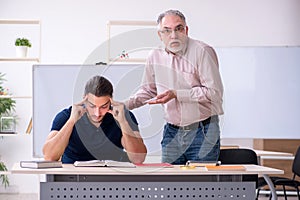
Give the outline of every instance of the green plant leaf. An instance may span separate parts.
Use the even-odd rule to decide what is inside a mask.
[[[31,45],[30,41],[26,38],[17,38],[15,42],[15,46],[24,46],[31,47]]]
[[[9,186],[9,180],[7,175],[3,174],[0,175],[0,180],[2,180],[1,183],[2,181],[2,186],[3,184],[5,188]],[[0,162],[0,171],[7,171],[7,169],[4,163],[2,162]]]

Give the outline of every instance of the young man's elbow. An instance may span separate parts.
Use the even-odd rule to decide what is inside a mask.
[[[140,164],[144,162],[146,157],[146,153],[137,153],[139,154],[132,155],[130,160],[131,160],[132,163],[136,164]]]
[[[44,160],[47,161],[57,161],[60,160],[56,158],[58,157],[48,155],[44,155]]]
[[[44,151],[43,150],[44,160],[49,161],[58,161],[59,159],[60,158],[56,155],[49,153],[48,153]]]

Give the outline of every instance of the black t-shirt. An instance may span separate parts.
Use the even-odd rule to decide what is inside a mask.
[[[77,122],[74,127],[67,146],[62,157],[62,163],[74,163],[75,161],[98,160],[106,160],[129,161],[128,157],[121,143],[122,132],[119,126],[116,121],[110,113],[106,113],[101,124],[98,128],[91,123],[88,118],[86,114],[81,117]],[[72,107],[67,108],[58,113],[54,119],[51,130],[60,130],[68,120],[71,114]],[[137,122],[133,114],[129,111],[128,111],[132,120],[137,126]]]

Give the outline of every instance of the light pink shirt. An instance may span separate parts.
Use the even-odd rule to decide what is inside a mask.
[[[163,49],[155,49],[151,51],[146,63],[143,80],[142,84],[138,92],[125,103],[130,110],[141,106],[145,104],[145,101],[167,90],[176,90],[177,94],[177,99],[173,99],[163,105],[165,114],[166,121],[174,125],[183,126],[196,122],[204,120],[213,115],[219,115],[223,114],[222,104],[223,88],[221,77],[219,71],[218,59],[214,49],[203,42],[188,38],[186,47],[182,52],[175,54],[169,53]]]

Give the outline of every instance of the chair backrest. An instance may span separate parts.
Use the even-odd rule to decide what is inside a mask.
[[[221,161],[221,164],[258,164],[258,158],[256,154],[253,150],[249,149],[239,148],[237,149],[222,149],[220,150],[219,161]],[[256,186],[257,188],[258,176],[259,175],[243,175],[243,181],[252,181],[256,182]]]
[[[300,146],[299,146],[295,155],[292,168],[292,172],[296,175],[300,177]]]
[[[253,150],[249,149],[240,148],[236,149],[222,149],[220,150],[219,161],[223,164],[258,164],[258,158],[256,154]]]

